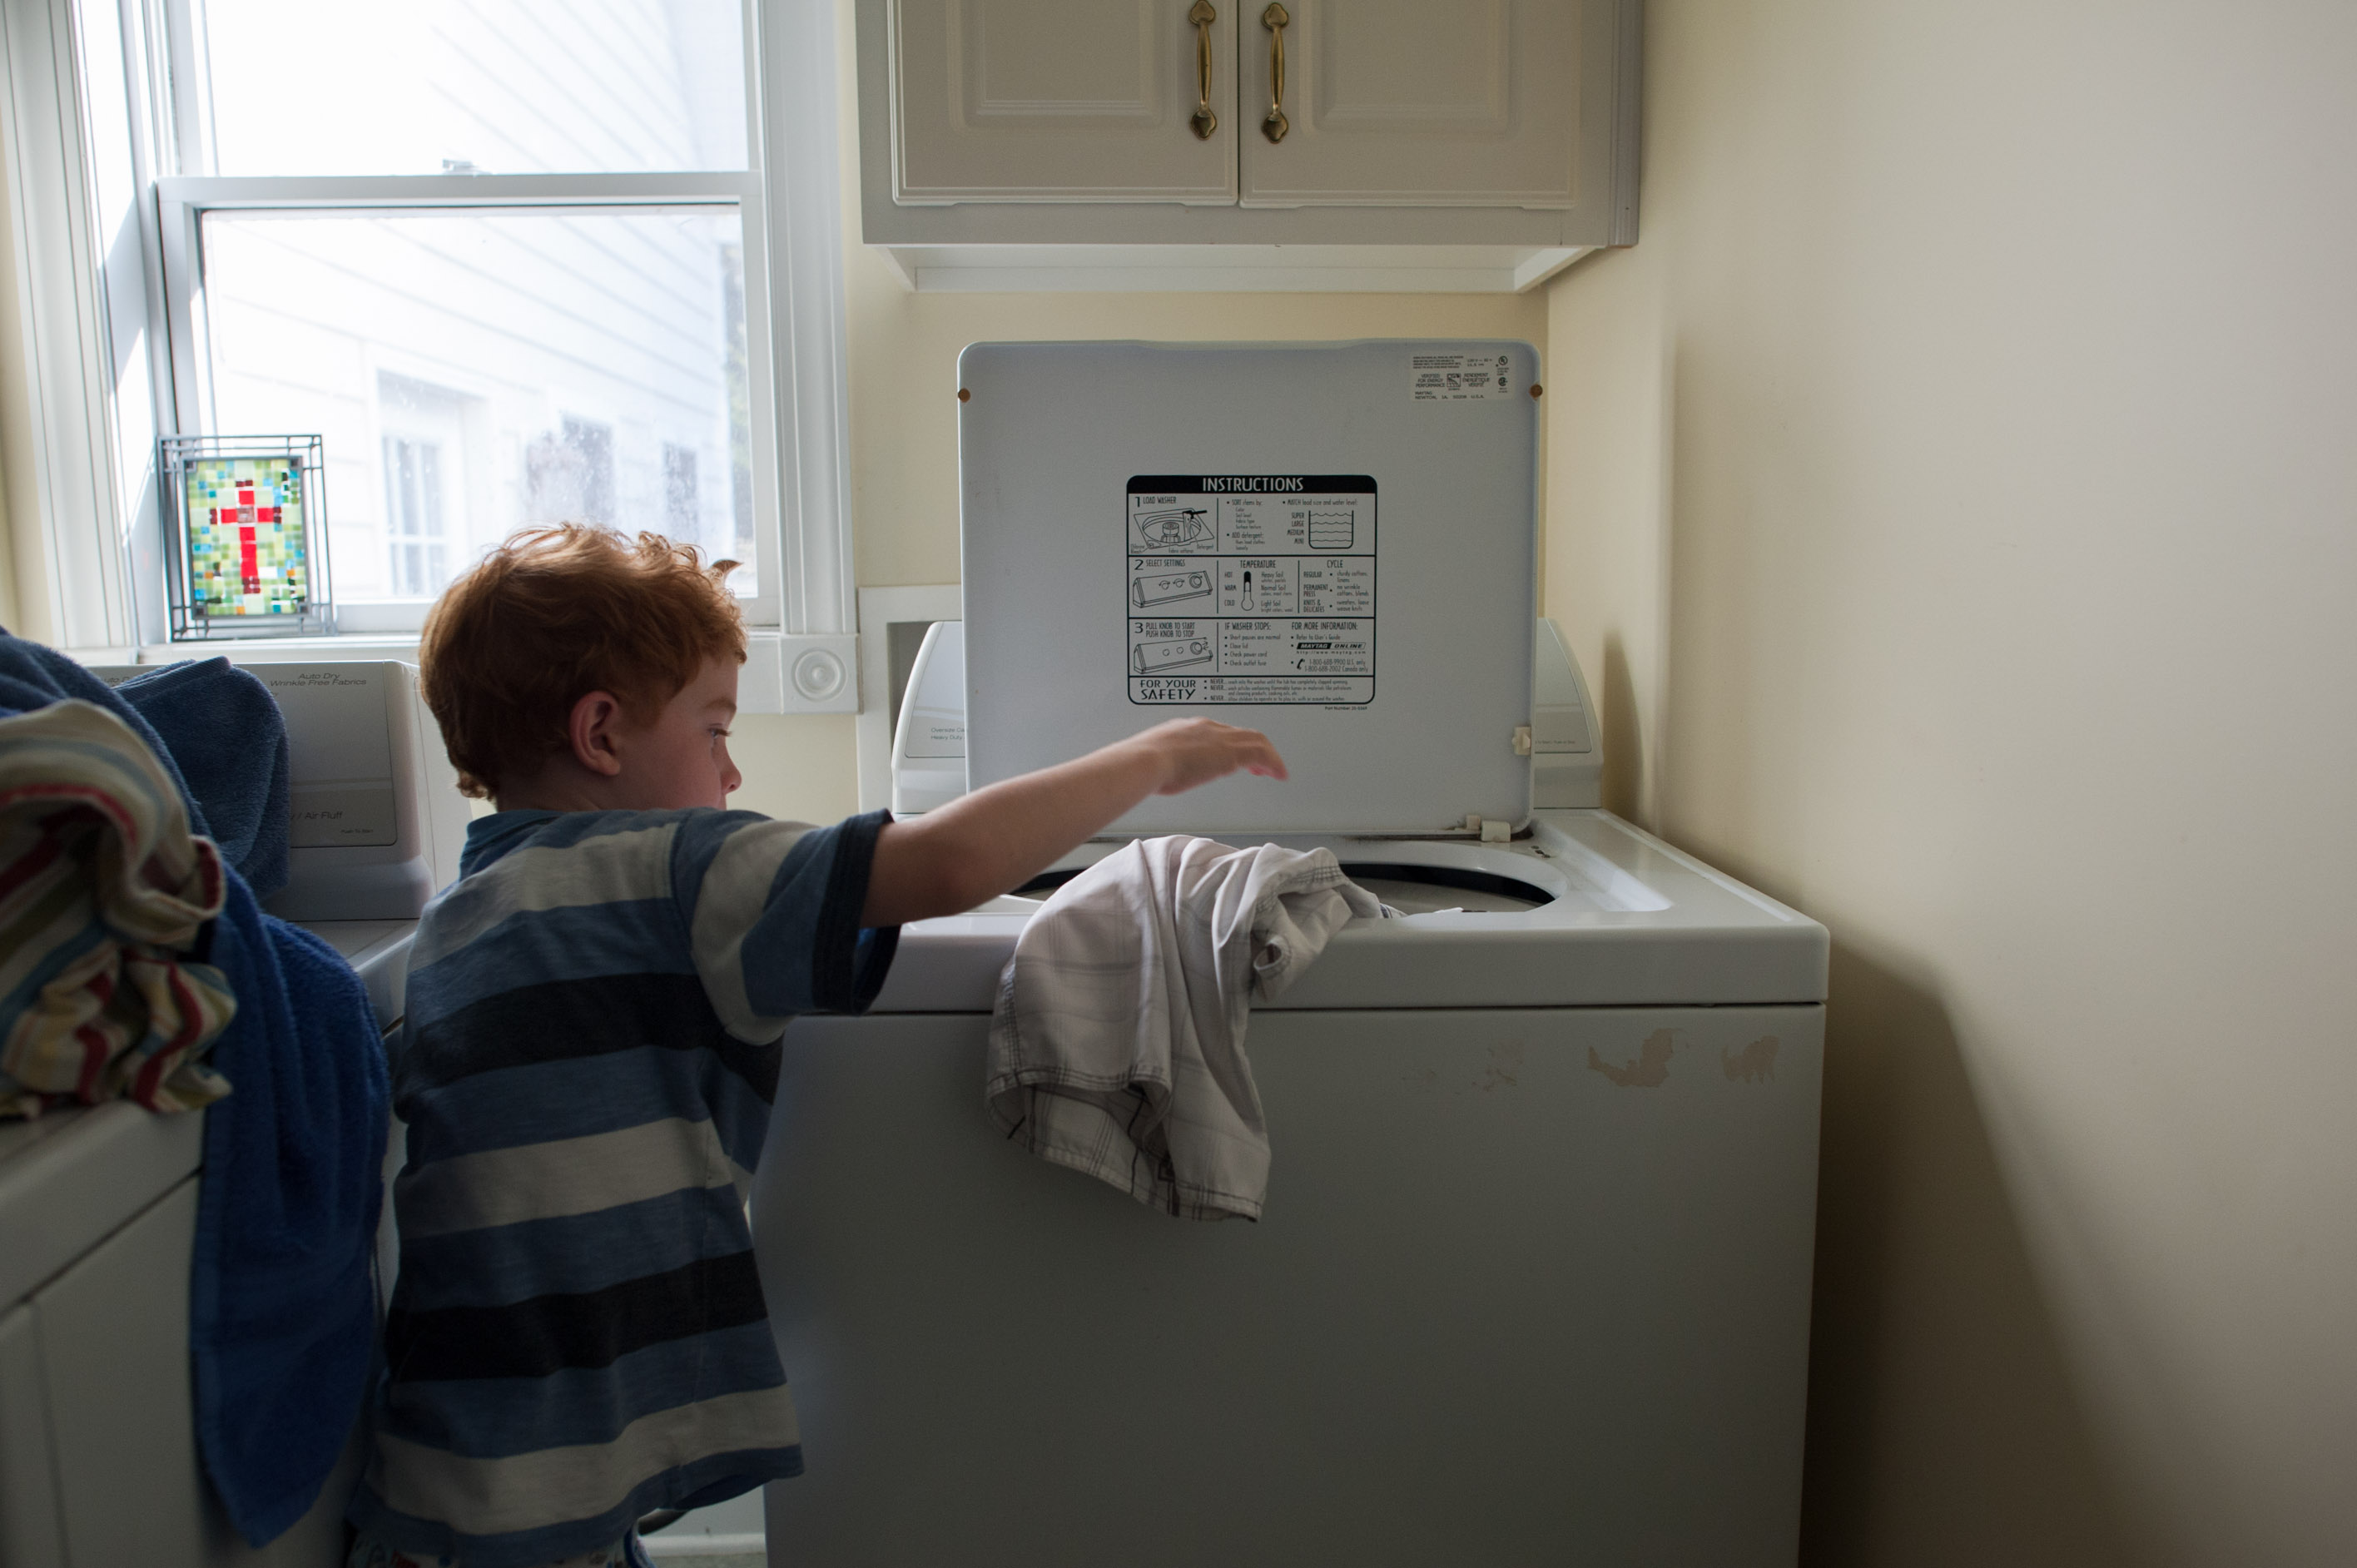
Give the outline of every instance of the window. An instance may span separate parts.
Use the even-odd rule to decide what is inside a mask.
[[[384,438],[383,467],[387,483],[386,518],[392,596],[399,597],[431,596],[449,579],[441,481],[441,447],[436,444],[389,435]]]
[[[212,171],[227,177],[741,170],[751,166],[745,87],[746,23],[736,0],[608,0],[587,6],[559,0],[413,0],[402,5],[321,5],[318,0],[204,0],[187,13],[203,61],[209,125]]]
[[[449,387],[382,371],[376,377],[372,427],[379,431],[376,474],[365,475],[366,448],[334,461],[340,477],[363,483],[329,484],[330,498],[340,504],[330,513],[339,548],[331,553],[341,598],[361,602],[431,599],[477,549],[466,523],[478,488],[468,486],[469,452],[481,453],[486,415],[481,402]],[[381,511],[367,501],[382,496]]]
[[[283,0],[191,0],[187,12],[201,97],[196,133],[216,179],[172,183],[167,198],[196,230],[193,275],[166,280],[190,315],[194,383],[178,414],[221,433],[317,429],[327,439],[329,497],[408,496],[390,466],[380,487],[351,483],[376,451],[386,464],[418,446],[392,434],[400,404],[366,392],[385,375],[467,389],[485,427],[450,504],[453,524],[427,544],[410,514],[330,504],[329,556],[363,564],[339,577],[340,598],[377,626],[411,619],[384,600],[429,598],[480,553],[524,524],[576,521],[670,533],[715,555],[742,553],[732,586],[759,600],[764,569],[759,531],[673,504],[673,476],[703,452],[746,467],[741,487],[758,511],[755,442],[735,439],[765,396],[766,345],[750,340],[743,262],[748,206],[756,207],[745,81],[747,20],[737,0],[619,0],[587,8],[538,0],[436,0],[398,11]],[[383,210],[382,192],[431,179],[437,202]],[[539,178],[573,176],[582,199],[551,203]],[[378,596],[377,537],[392,566]],[[273,196],[300,190],[302,206],[275,206]],[[679,176],[734,176],[682,187]]]
[[[730,254],[741,249],[742,218],[733,210],[562,209],[490,212],[461,208],[381,217],[209,210],[199,218],[213,427],[223,432],[319,431],[329,467],[331,560],[368,562],[382,521],[361,499],[382,488],[358,482],[396,424],[413,417],[422,394],[370,398],[371,384],[465,390],[483,425],[464,489],[452,499],[457,522],[441,576],[413,592],[432,596],[479,553],[526,523],[579,521],[662,532],[723,554],[737,543],[727,520],[674,527],[664,485],[673,450],[726,457],[750,357],[742,308],[729,309]],[[370,598],[373,581],[362,572],[338,570],[341,598]],[[737,575],[739,593],[758,593],[758,563]]]
[[[565,418],[560,432],[544,432],[534,438],[525,452],[524,469],[528,499],[523,521],[536,524],[576,521],[609,525],[617,521],[609,428],[574,418]]]
[[[666,519],[675,534],[680,532],[694,532],[701,523],[696,497],[695,454],[690,449],[667,445],[664,449],[664,489]]]
[[[849,554],[843,499],[841,238],[836,193],[833,6],[823,0],[418,0],[403,7],[322,5],[312,0],[100,0],[73,6],[74,30],[38,0],[5,5],[6,124],[27,127],[9,164],[35,339],[27,356],[27,397],[51,414],[41,525],[51,548],[54,640],[71,646],[161,641],[162,560],[152,451],[157,434],[319,433],[326,450],[325,512],[342,629],[381,636],[414,631],[433,595],[481,552],[523,524],[569,519],[660,532],[741,563],[730,584],[789,665],[807,640],[850,654]],[[845,706],[795,665],[785,706]],[[748,674],[753,704],[781,677]]]

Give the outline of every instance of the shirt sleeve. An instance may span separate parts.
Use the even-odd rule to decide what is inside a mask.
[[[685,920],[696,971],[716,1012],[730,1035],[755,1044],[776,1039],[795,1014],[815,1011],[857,1013],[873,1004],[897,949],[898,927],[866,929],[860,925],[877,839],[891,814],[878,810],[820,829],[746,812],[699,811],[683,820],[673,848],[674,897]]]

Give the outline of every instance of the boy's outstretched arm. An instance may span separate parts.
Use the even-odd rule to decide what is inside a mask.
[[[888,823],[877,842],[862,921],[867,927],[892,926],[920,918],[959,913],[1016,887],[1151,795],[1178,793],[1239,770],[1283,779],[1286,769],[1271,743],[1261,733],[1200,718],[1172,720],[1072,761],[986,787],[915,820]]]

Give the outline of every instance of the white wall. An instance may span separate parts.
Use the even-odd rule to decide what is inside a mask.
[[[1652,0],[1642,242],[1577,266],[1551,289],[1549,605],[1600,678],[1616,805],[1828,922],[1835,937],[1805,1560],[1813,1563],[2346,1563],[2356,1560],[2357,1029],[2348,982],[2357,910],[2357,10],[2340,0],[1867,4],[1867,0]]]

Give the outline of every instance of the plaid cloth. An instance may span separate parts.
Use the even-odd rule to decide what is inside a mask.
[[[129,1098],[153,1112],[187,1112],[223,1097],[230,1085],[199,1059],[232,1018],[236,1004],[220,970],[187,957],[204,923],[221,913],[225,895],[224,867],[211,840],[193,834],[179,789],[145,744],[121,718],[88,702],[70,700],[0,721],[0,1115],[34,1116],[51,1101]]]
[[[1044,1159],[1093,1176],[1171,1215],[1203,1219],[1261,1215],[1271,1150],[1243,1042],[1251,999],[1276,997],[1349,919],[1389,915],[1376,898],[1348,880],[1329,850],[1293,851],[1268,844],[1241,850],[1207,839],[1174,836],[1134,842],[1076,876],[1052,896],[1022,931],[996,1003],[987,1058],[985,1105],[1006,1135]]]

